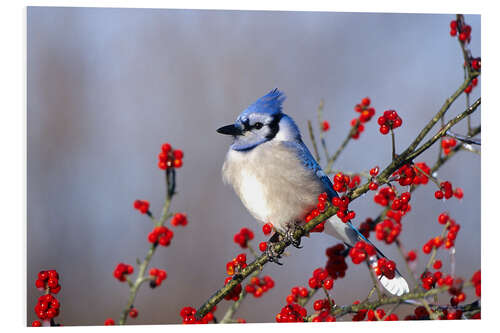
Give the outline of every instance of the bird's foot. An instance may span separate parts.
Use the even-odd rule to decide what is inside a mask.
[[[294,234],[296,230],[302,228],[301,226],[297,224],[292,224],[294,225],[289,226],[286,231],[284,235],[284,238],[285,240],[290,242],[291,244],[292,245],[297,248],[302,248],[302,246],[300,246],[301,240],[294,237]]]
[[[267,247],[265,252],[268,257],[270,262],[273,262],[279,265],[284,265],[278,260],[281,258],[281,254],[276,252],[274,249],[274,243],[271,243],[271,241]]]
[[[279,265],[283,265],[279,260],[281,257],[281,253],[278,253],[274,248],[274,246],[278,241],[279,243],[280,235],[277,231],[273,236],[269,239],[267,248],[266,248],[265,252],[268,257],[270,262],[274,262]]]

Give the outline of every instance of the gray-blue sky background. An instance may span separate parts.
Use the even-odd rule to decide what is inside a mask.
[[[462,57],[457,41],[449,36],[449,23],[454,15],[172,10],[154,9],[32,8],[28,8],[28,227],[27,290],[28,322],[35,319],[33,308],[40,293],[34,287],[34,278],[40,269],[56,268],[62,276],[60,321],[66,325],[100,325],[108,316],[117,319],[128,298],[128,287],[114,279],[111,272],[119,261],[131,263],[145,255],[151,222],[131,207],[136,198],[150,200],[153,212],[159,214],[164,196],[164,177],[156,165],[161,144],[166,141],[185,151],[184,167],[178,173],[178,193],[172,209],[188,213],[189,226],[176,229],[171,247],[158,249],[152,265],[168,270],[168,279],[154,291],[143,285],[135,303],[140,316],[128,323],[180,323],[179,310],[186,305],[197,307],[224,283],[226,262],[241,252],[231,237],[245,225],[255,231],[257,243],[264,239],[258,226],[229,187],[222,184],[220,171],[230,140],[217,134],[214,129],[229,123],[258,97],[277,87],[285,92],[284,111],[293,117],[304,132],[307,119],[316,119],[316,108],[321,98],[325,99],[325,117],[332,127],[326,138],[332,152],[347,133],[350,120],[356,116],[352,107],[367,95],[371,98],[378,115],[386,109],[396,109],[403,119],[403,126],[397,130],[397,148],[404,148],[463,80]],[[441,230],[436,221],[438,214],[447,208],[462,226],[457,242],[457,274],[469,277],[480,265],[480,156],[461,152],[438,175],[465,189],[464,201],[453,199],[444,204],[432,198],[435,188],[432,184],[415,192],[411,203],[414,208],[403,221],[402,240],[408,249],[418,249],[422,259],[421,245]],[[290,249],[284,266],[266,265],[265,272],[276,280],[276,287],[260,299],[248,298],[237,314],[251,322],[273,322],[292,286],[306,283],[313,269],[326,264],[325,248],[338,242],[329,236],[315,234],[304,242],[303,250]],[[351,143],[335,164],[338,169],[355,172],[389,164],[391,138],[380,134],[374,117],[359,140]],[[348,278],[336,281],[333,296],[338,305],[366,297],[371,285],[365,268],[349,265]],[[356,224],[379,211],[370,193],[353,204],[357,213]],[[480,16],[466,15],[466,21],[473,27],[471,48],[475,57],[480,55]],[[379,243],[381,249],[403,267],[396,249]],[[449,111],[448,118],[464,109],[465,100],[462,96]],[[432,166],[437,155],[435,148],[420,158]],[[223,301],[216,315],[220,317],[229,302]],[[479,86],[472,94],[473,101],[480,94]],[[479,124],[479,115],[473,116],[473,124]],[[455,131],[464,130],[463,123]]]

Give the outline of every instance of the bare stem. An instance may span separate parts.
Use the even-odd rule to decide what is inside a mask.
[[[311,122],[309,119],[307,122],[311,141],[313,145],[314,154],[317,161],[319,164],[320,159],[320,155],[319,155],[315,138],[314,133]],[[321,132],[321,129],[320,130]]]
[[[140,264],[137,276],[133,283],[129,278],[127,280],[130,287],[128,300],[127,304],[123,310],[119,321],[119,325],[125,325],[129,312],[132,307],[140,287],[145,281],[151,280],[151,278],[145,275],[148,266],[154,254],[158,244],[156,243],[151,245],[144,259]],[[167,195],[163,208],[161,220],[157,221],[151,216],[154,222],[155,226],[162,226],[168,217],[168,213],[171,203],[171,199],[175,192],[175,170],[171,169],[167,169],[166,175]]]
[[[336,161],[340,154],[346,147],[348,143],[352,138],[352,137],[357,131],[360,124],[359,118],[355,125],[351,127],[351,128],[347,136],[341,144],[340,146],[334,154],[329,160],[328,158],[327,166],[325,167],[325,171],[327,174],[330,173],[330,170],[334,162]]]

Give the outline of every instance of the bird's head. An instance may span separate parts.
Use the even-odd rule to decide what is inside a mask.
[[[228,125],[217,129],[218,134],[233,135],[234,141],[231,146],[232,150],[243,151],[251,150],[259,145],[274,139],[285,141],[300,138],[300,134],[298,129],[293,120],[282,112],[282,103],[285,97],[278,89],[274,89],[251,105],[239,115],[234,124]]]

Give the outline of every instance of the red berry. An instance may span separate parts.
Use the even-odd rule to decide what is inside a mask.
[[[384,135],[388,134],[390,129],[389,128],[388,126],[384,124],[384,125],[381,126],[379,130],[380,130],[380,134],[381,133]]]
[[[261,242],[259,245],[259,247],[260,251],[264,252],[267,248],[267,243],[265,242]]]
[[[271,223],[267,223],[265,224],[264,225],[262,229],[265,236],[266,235],[267,235],[271,233],[273,227]]]
[[[361,104],[366,107],[369,106],[371,101],[370,100],[368,97],[366,97],[362,99]]]
[[[442,199],[444,197],[444,193],[443,192],[438,190],[438,191],[435,192],[435,198],[438,199]]]
[[[324,300],[320,299],[314,302],[313,307],[315,311],[319,311],[322,310],[325,305],[325,304]]]
[[[184,155],[183,156],[183,151],[181,150],[174,150],[173,153],[174,159],[182,159]]]
[[[330,125],[328,121],[323,121],[322,124],[322,131],[326,132],[327,131],[330,129]]]
[[[171,145],[168,143],[164,143],[161,148],[164,153],[169,153],[171,150]]]
[[[111,325],[115,325],[115,323],[113,319],[111,318],[109,318],[105,320],[104,325],[108,326]]]
[[[181,159],[175,159],[174,162],[174,166],[175,168],[179,168],[182,167],[183,163]]]
[[[332,289],[334,282],[335,281],[331,278],[327,278],[323,283],[324,288],[328,290]]]
[[[41,327],[42,325],[42,323],[38,320],[36,320],[32,322],[32,327]]]
[[[436,260],[433,265],[434,269],[439,270],[442,266],[442,262],[440,260]]]
[[[129,310],[129,314],[131,318],[136,318],[138,315],[138,310],[134,308],[132,308]]]

